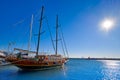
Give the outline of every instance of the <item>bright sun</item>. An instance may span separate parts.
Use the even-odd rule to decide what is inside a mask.
[[[108,32],[114,25],[114,20],[110,19],[105,19],[101,24],[102,29]]]

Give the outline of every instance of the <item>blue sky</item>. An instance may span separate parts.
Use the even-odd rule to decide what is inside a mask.
[[[59,16],[59,23],[63,30],[70,57],[89,57],[87,56],[95,57],[120,57],[120,29],[120,0],[0,0],[0,49],[2,49],[7,50],[9,41],[10,42],[15,42],[15,45],[12,45],[12,48],[17,47],[27,49],[28,42],[29,36],[29,32],[31,17],[32,13],[34,15],[33,32],[33,34],[37,34],[39,25],[39,21],[40,15],[41,7],[43,4],[45,8],[44,11],[44,16],[47,17],[52,33],[54,34],[55,32],[54,27],[55,29],[55,22],[56,14],[60,15]],[[43,20],[43,31],[45,31],[45,33],[41,36],[41,40],[40,51],[51,51],[53,54],[53,51],[48,31],[46,27],[46,22],[47,21]],[[115,24],[113,28],[108,32],[106,32],[100,28],[100,23],[106,18],[110,18],[115,20]],[[31,44],[31,50],[35,50],[35,45],[37,37],[33,36]],[[62,53],[61,48],[60,48],[59,52]]]

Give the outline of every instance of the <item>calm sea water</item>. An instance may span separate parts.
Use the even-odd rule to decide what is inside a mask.
[[[65,68],[57,69],[48,70],[40,71],[30,71],[32,72],[25,71],[21,71],[16,67],[12,66],[8,66],[0,67],[0,80],[120,80],[120,61],[106,60],[100,60],[102,61],[96,60],[84,60],[74,59],[70,59],[70,61],[63,67]]]

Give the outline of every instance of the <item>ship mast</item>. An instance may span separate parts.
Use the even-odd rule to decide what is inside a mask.
[[[40,43],[40,34],[42,29],[42,25],[43,13],[44,6],[42,6],[41,15],[40,21],[40,25],[38,34],[38,38],[37,49],[36,56],[38,56],[39,49],[40,45],[39,47]]]
[[[33,19],[33,15],[32,15],[30,27],[30,37],[28,45],[28,51],[30,51],[30,46],[32,35],[32,31]]]
[[[58,47],[58,15],[56,15],[56,49],[55,53],[57,56],[58,51],[57,53]]]

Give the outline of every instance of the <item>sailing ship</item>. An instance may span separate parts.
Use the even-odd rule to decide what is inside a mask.
[[[62,55],[58,54],[58,44],[57,46],[58,42],[58,15],[56,18],[56,38],[55,42],[56,40],[55,54],[49,55],[43,54],[39,54],[40,38],[40,37],[42,26],[43,12],[44,8],[42,5],[41,16],[40,21],[40,25],[38,34],[38,38],[37,47],[36,51],[32,51],[28,50],[30,49],[26,50],[15,48],[13,49],[19,51],[16,55],[10,55],[6,57],[6,61],[8,61],[12,64],[18,67],[23,70],[38,70],[49,69],[59,67],[61,67],[67,62],[68,58],[69,57],[63,57]],[[34,56],[27,56],[31,54],[33,55],[34,53]],[[31,39],[31,34],[30,37]]]

